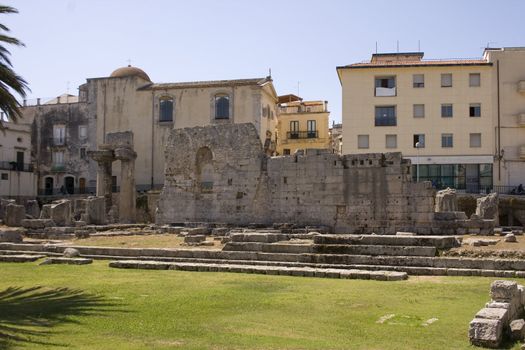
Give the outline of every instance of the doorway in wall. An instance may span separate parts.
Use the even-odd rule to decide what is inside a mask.
[[[66,193],[69,194],[74,194],[74,178],[70,176],[66,176],[64,179],[64,184]]]
[[[54,183],[54,179],[51,177],[47,177],[45,178],[44,189],[45,195],[52,195],[53,193]]]

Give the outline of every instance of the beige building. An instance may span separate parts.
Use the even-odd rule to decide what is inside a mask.
[[[33,122],[35,158],[39,176],[40,194],[72,194],[93,193],[96,180],[96,163],[87,156],[87,152],[96,150],[98,146],[105,143],[105,137],[108,133],[128,131],[133,132],[135,150],[137,154],[135,165],[135,182],[139,190],[148,190],[152,188],[161,188],[164,182],[164,146],[170,129],[229,123],[253,123],[267,152],[271,153],[275,149],[276,139],[275,131],[277,123],[277,95],[270,77],[265,78],[173,83],[154,83],[144,71],[136,67],[127,66],[117,69],[107,77],[89,78],[86,83],[80,86],[78,98],[65,96],[40,104],[24,107],[24,118]],[[117,191],[120,184],[120,162],[116,160],[113,164],[113,185]]]
[[[326,101],[303,101],[300,97],[293,95],[279,96],[279,120],[277,126],[277,154],[283,155],[294,154],[297,150],[304,149],[328,149],[330,145],[329,132],[328,134],[329,114]]]
[[[27,199],[35,197],[37,189],[36,178],[33,172],[33,167],[31,163],[31,125],[26,123],[22,119],[16,124],[4,121],[5,128],[4,132],[0,131],[0,197],[18,199]]]
[[[424,60],[421,52],[409,53],[374,54],[369,62],[352,64],[337,68],[343,91],[343,153],[359,153],[401,151],[405,157],[412,160],[414,178],[433,181],[437,186],[449,186],[474,192],[490,190],[493,185],[515,186],[525,181],[525,171],[523,159],[519,160],[519,145],[525,143],[525,128],[520,129],[517,122],[520,111],[525,111],[525,97],[518,93],[519,80],[524,78],[525,70],[518,62],[523,62],[524,49],[491,49],[480,59],[438,60]],[[502,145],[498,146],[497,132],[498,128],[498,107],[513,117],[508,117],[505,132],[509,134],[509,140],[500,139]],[[497,66],[494,62],[494,57],[506,57],[506,85],[504,89],[498,89],[497,78]],[[501,160],[501,176],[499,176],[498,147],[503,150],[507,147],[509,151]],[[498,90],[503,97],[497,100]]]

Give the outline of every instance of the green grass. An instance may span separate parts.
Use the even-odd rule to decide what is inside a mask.
[[[92,265],[76,266],[0,263],[0,349],[66,349],[373,349],[472,349],[467,338],[468,323],[488,299],[489,285],[493,279],[450,277],[424,278],[398,282],[365,281],[218,273],[110,269],[103,260]],[[421,324],[430,317],[440,319],[426,327]],[[395,316],[381,324],[376,321],[389,313]],[[7,288],[20,288],[17,293]],[[38,286],[42,288],[23,291]],[[7,334],[18,339],[6,338]]]

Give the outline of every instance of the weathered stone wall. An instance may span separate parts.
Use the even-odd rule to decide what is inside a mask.
[[[309,150],[304,154],[269,158],[264,155],[255,127],[251,124],[235,124],[179,129],[173,130],[167,142],[166,155],[165,186],[160,196],[156,218],[157,223],[176,223],[192,221],[226,222],[235,224],[289,222],[307,225],[327,225],[337,232],[362,232],[393,233],[397,230],[412,230],[429,226],[433,218],[434,192],[430,185],[425,183],[415,184],[411,182],[410,163],[402,159],[400,153],[351,155],[342,156],[319,150]]]

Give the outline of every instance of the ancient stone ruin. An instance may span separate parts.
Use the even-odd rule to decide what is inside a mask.
[[[410,163],[402,158],[400,153],[349,155],[342,156],[321,150],[311,150],[291,156],[269,157],[265,154],[255,128],[252,124],[225,124],[172,130],[166,146],[165,184],[158,203],[157,224],[166,224],[199,221],[220,222],[241,225],[256,223],[270,225],[276,222],[291,222],[303,225],[322,225],[330,227],[334,232],[361,233],[394,233],[399,230],[430,231],[434,208],[434,191],[428,183],[415,183],[411,181]]]
[[[106,202],[105,210],[109,213],[112,209],[113,204],[112,193],[112,163],[118,159],[121,163],[121,180],[118,207],[119,216],[118,221],[122,223],[130,223],[135,222],[136,214],[136,208],[135,171],[135,160],[137,155],[133,148],[133,132],[124,132],[108,133],[104,144],[99,145],[99,150],[95,151],[89,151],[88,154],[98,163],[97,178],[97,187],[96,192],[97,196],[105,198]]]
[[[491,300],[475,316],[475,317],[470,323],[468,332],[470,341],[474,345],[492,348],[496,348],[500,347],[504,339],[510,339],[514,341],[523,340],[525,335],[525,321],[523,320],[525,301],[525,288],[513,281],[497,280],[491,284],[490,294]]]

